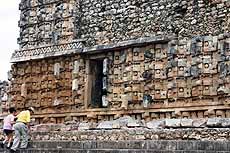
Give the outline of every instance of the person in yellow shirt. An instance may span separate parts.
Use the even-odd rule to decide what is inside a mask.
[[[15,153],[20,143],[20,148],[22,149],[26,149],[28,144],[28,137],[29,125],[31,118],[31,114],[35,113],[34,112],[34,108],[32,107],[31,107],[26,110],[21,112],[17,115],[17,120],[13,127],[15,131],[15,136],[12,147],[11,146],[10,153]],[[21,140],[21,145],[20,142],[20,138]]]

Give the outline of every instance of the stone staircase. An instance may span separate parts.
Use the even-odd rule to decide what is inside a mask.
[[[20,153],[230,153],[230,141],[193,141],[177,140],[179,141],[173,140],[160,140],[162,141],[143,140],[137,141],[139,140],[132,141],[129,140],[125,141],[43,141],[31,142],[28,149],[17,151]],[[10,151],[6,150],[0,149],[0,153],[7,153]]]

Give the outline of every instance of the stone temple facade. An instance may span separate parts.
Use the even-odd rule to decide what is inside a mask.
[[[230,1],[226,0],[21,0],[20,7],[21,15],[19,23],[20,35],[18,39],[19,49],[13,53],[11,62],[13,63],[10,78],[11,82],[10,91],[11,105],[15,105],[19,110],[31,106],[36,108],[35,118],[37,123],[45,123],[50,122],[61,123],[70,118],[81,121],[89,121],[112,120],[125,115],[129,115],[136,119],[142,119],[146,120],[168,118],[195,118],[218,117],[230,117]]]

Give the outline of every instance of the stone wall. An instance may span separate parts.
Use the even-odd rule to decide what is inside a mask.
[[[20,32],[19,43],[22,48],[32,48],[38,46],[54,44],[66,42],[70,42],[74,39],[82,38],[86,39],[86,45],[89,46],[108,43],[114,43],[126,40],[134,39],[142,37],[147,37],[159,35],[176,35],[182,37],[192,37],[198,35],[217,35],[228,32],[230,27],[229,6],[230,6],[229,1],[225,0],[214,1],[208,0],[179,0],[181,1],[173,0],[168,1],[164,0],[159,1],[153,0],[148,1],[146,0],[137,1],[139,0],[117,0],[113,1],[103,0],[97,1],[99,0],[63,0],[59,1],[55,0],[22,0],[20,6],[21,14],[21,18],[19,22]]]
[[[95,140],[100,141],[105,140],[109,141],[136,140],[177,140],[177,141],[182,140],[194,140],[198,142],[201,141],[209,140],[224,141],[229,141],[229,133],[228,129],[192,129],[194,130],[188,129],[163,130],[162,129],[158,130],[144,130],[140,128],[141,129],[125,130],[99,130],[89,131],[67,132],[37,132],[33,133],[32,138],[32,140],[37,141],[41,140],[46,141],[61,141],[59,140],[66,141],[91,141]]]
[[[224,117],[229,116],[229,103],[230,97],[229,82],[230,67],[229,62],[229,48],[230,40],[228,35],[221,35],[213,37],[209,36],[179,39],[172,40],[168,42],[157,42],[138,46],[128,47],[122,49],[112,50],[96,54],[83,53],[79,54],[23,62],[14,64],[12,71],[13,80],[10,92],[12,96],[12,102],[20,109],[31,106],[37,109],[36,113],[49,115],[51,113],[58,114],[62,114],[62,122],[67,115],[66,113],[76,113],[69,116],[81,116],[81,120],[88,120],[93,119],[98,120],[103,119],[110,120],[128,113],[139,119],[184,118]],[[103,76],[97,80],[95,75],[98,62],[101,63]],[[97,81],[101,82],[101,86],[93,91]],[[105,113],[98,115],[97,111],[101,111]],[[97,90],[102,92],[94,94]],[[109,114],[106,113],[107,110],[111,110]],[[101,94],[97,100],[97,94]],[[95,112],[89,111],[94,108]],[[99,105],[100,98],[102,102]]]
[[[20,50],[15,52],[12,57],[12,74],[10,92],[13,104],[20,110],[32,106],[36,108],[36,119],[38,123],[50,122],[61,123],[69,117],[78,120],[91,120],[96,121],[113,119],[127,114],[137,119],[188,118],[221,117],[229,117],[230,83],[230,69],[229,58],[230,54],[229,15],[229,1],[223,0],[217,1],[199,0],[167,1],[125,0],[105,1],[83,0],[85,1],[63,0],[59,1],[53,0],[22,0],[20,5],[21,17],[19,22],[20,30],[20,36],[19,40]]]
[[[84,81],[85,67],[83,59],[79,59],[80,56],[75,56],[61,57],[53,59],[44,59],[40,61],[30,61],[13,65],[12,73],[14,78],[12,81],[12,85],[10,89],[10,92],[12,96],[12,101],[18,109],[22,109],[31,106],[38,110],[36,112],[39,114],[60,113],[71,112],[77,109],[78,110],[83,109],[84,103],[83,104],[84,98]],[[78,85],[79,87],[77,92],[72,92],[72,79],[78,79]],[[80,72],[75,72],[76,68],[75,61],[79,61],[78,65],[78,71]]]
[[[41,46],[53,44],[58,44],[62,43],[71,42],[75,37],[77,31],[78,23],[75,21],[78,20],[79,13],[79,8],[78,1],[72,0],[61,0],[63,1],[55,0],[22,0],[19,7],[21,14],[19,23],[20,31],[20,37],[18,38],[18,42],[21,48],[24,49],[33,48],[37,46]]]
[[[0,81],[0,99],[1,109],[1,113],[7,113],[8,111],[9,106],[9,102],[8,98],[9,100],[8,94],[9,82],[5,81]]]
[[[82,38],[87,38],[88,42],[88,45],[94,45],[98,44],[116,42],[143,37],[146,37],[158,35],[176,35],[182,37],[192,37],[195,35],[217,35],[225,32],[229,32],[230,28],[229,21],[230,21],[229,10],[229,3],[225,0],[216,1],[206,0],[179,0],[168,0],[170,1],[162,0],[158,1],[158,0],[119,0],[111,1],[103,0],[99,1],[87,0],[81,2],[82,12],[81,24]]]
[[[83,122],[69,121],[64,124],[46,124],[36,125],[31,127],[29,148],[25,150],[20,150],[20,153],[29,152],[63,152],[67,153],[76,152],[88,152],[92,153],[97,152],[97,153],[114,152],[125,153],[129,152],[142,153],[150,152],[177,153],[189,152],[196,153],[214,153],[219,152],[224,153],[228,153],[230,149],[229,142],[230,138],[229,136],[230,132],[228,128],[230,127],[230,118],[224,118],[190,119],[172,119],[156,120],[145,122],[146,121],[135,120],[128,116],[126,116],[116,120],[110,121],[102,121],[98,123],[90,122]],[[1,141],[5,137],[0,134]]]
[[[24,149],[18,150],[18,153],[24,153],[31,152],[35,153],[46,152],[53,153],[58,152],[71,153],[75,152],[88,153],[106,153],[110,152],[117,153],[154,153],[158,152],[163,153],[216,153],[229,153],[229,141],[180,141],[172,140],[162,141],[140,140],[113,141],[104,140],[102,141],[46,141],[35,141],[30,143],[30,147],[28,149]],[[3,152],[7,152],[7,150],[0,149]]]
[[[129,116],[125,116],[115,120],[109,121],[100,121],[99,123],[91,122],[81,122],[73,120],[60,124],[49,124],[51,123],[36,125],[32,126],[31,130],[32,132],[31,139],[36,141],[41,140],[45,141],[50,140],[54,141],[67,140],[80,141],[95,140],[99,141],[104,140],[114,141],[131,140],[198,140],[202,141],[207,140],[211,140],[226,141],[230,139],[229,135],[230,133],[228,129],[230,126],[230,118],[225,118],[187,119],[164,119],[147,121],[141,120],[135,120]]]

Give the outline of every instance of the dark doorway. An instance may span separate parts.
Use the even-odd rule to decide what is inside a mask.
[[[102,95],[103,89],[102,91],[103,85],[103,81],[102,83],[103,77],[103,60],[97,59],[95,60],[90,60],[90,69],[92,81],[91,92],[91,107],[94,108],[98,108],[102,107]]]

